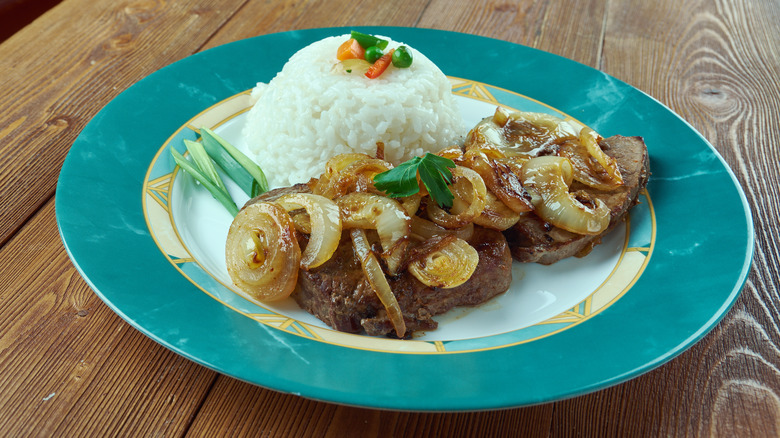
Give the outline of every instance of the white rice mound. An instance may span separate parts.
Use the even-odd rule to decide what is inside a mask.
[[[379,78],[369,79],[361,73],[346,73],[336,58],[337,49],[350,35],[325,38],[302,49],[292,56],[279,73],[267,84],[259,84],[251,93],[256,102],[248,113],[243,131],[243,139],[265,173],[271,187],[280,187],[308,181],[322,173],[329,158],[341,153],[360,152],[375,156],[378,142],[384,142],[385,159],[396,165],[413,157],[440,150],[456,143],[466,132],[461,114],[453,97],[449,80],[428,58],[412,48],[413,62],[409,68],[397,68],[391,65]],[[391,41],[386,51],[402,44]]]

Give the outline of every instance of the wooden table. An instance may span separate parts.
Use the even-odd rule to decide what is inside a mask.
[[[0,45],[0,300],[0,434],[12,436],[56,436],[238,435],[271,436],[544,435],[647,436],[670,435],[780,436],[780,348],[778,233],[780,137],[780,2],[776,0],[654,1],[627,0],[541,1],[297,1],[196,0],[171,2],[148,0],[66,0]],[[604,71],[652,95],[684,117],[720,151],[743,185],[756,222],[755,263],[741,296],[722,322],[694,347],[662,367],[623,384],[569,400],[510,410],[456,414],[389,412],[334,405],[263,389],[213,372],[167,350],[128,325],[99,300],[72,265],[58,236],[53,199],[59,171],[69,148],[87,122],[120,92],[155,70],[204,49],[252,36],[303,28],[353,25],[388,25],[445,29],[493,37],[553,52]]]

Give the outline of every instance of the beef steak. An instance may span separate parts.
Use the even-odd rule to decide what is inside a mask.
[[[525,214],[518,223],[504,232],[513,257],[520,262],[535,262],[547,265],[571,256],[583,256],[589,253],[592,248],[600,242],[602,237],[622,221],[632,206],[636,204],[639,192],[646,187],[649,175],[649,163],[647,149],[641,137],[614,136],[603,140],[600,145],[604,152],[616,160],[624,182],[620,187],[610,191],[597,190],[575,181],[571,187],[571,192],[584,191],[590,198],[602,200],[610,210],[610,222],[608,228],[600,235],[579,235],[553,226],[532,213]]]
[[[370,335],[394,335],[394,329],[383,306],[363,274],[361,266],[354,254],[348,233],[344,233],[338,249],[329,261],[317,268],[299,273],[298,286],[292,296],[300,306],[337,330],[352,333],[364,332]],[[458,287],[447,289],[425,286],[406,270],[397,276],[388,278],[391,288],[396,296],[403,314],[408,334],[421,330],[434,330],[438,324],[432,317],[458,306],[474,306],[508,290],[512,280],[511,270],[512,258],[505,240],[499,232],[475,226],[475,231],[469,242],[479,253],[479,261],[476,270],[470,279]]]

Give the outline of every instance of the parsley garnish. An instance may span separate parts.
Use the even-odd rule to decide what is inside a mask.
[[[452,179],[452,174],[449,168],[454,168],[455,164],[452,160],[429,153],[422,157],[416,157],[388,171],[378,174],[373,178],[375,187],[391,197],[403,197],[410,196],[419,192],[419,187],[417,179],[417,173],[433,199],[440,207],[451,207],[454,197],[448,186]]]

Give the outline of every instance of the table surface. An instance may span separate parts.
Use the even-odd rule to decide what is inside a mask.
[[[639,436],[681,435],[780,436],[780,348],[778,235],[780,136],[780,0],[653,1],[615,0],[489,2],[484,0],[320,1],[195,0],[172,2],[148,0],[66,0],[0,45],[0,296],[0,428],[10,435],[107,436],[251,435],[256,436],[558,435]],[[573,399],[508,410],[466,413],[417,413],[372,410],[318,402],[253,386],[204,368],[160,346],[120,319],[94,294],[68,258],[57,231],[53,198],[60,168],[73,142],[90,119],[120,92],[155,70],[199,51],[244,38],[295,29],[358,25],[385,25],[444,29],[498,38],[555,53],[604,71],[650,94],[686,119],[722,154],[744,189],[757,227],[754,264],[740,298],[715,329],[682,355],[657,369],[625,383]]]

